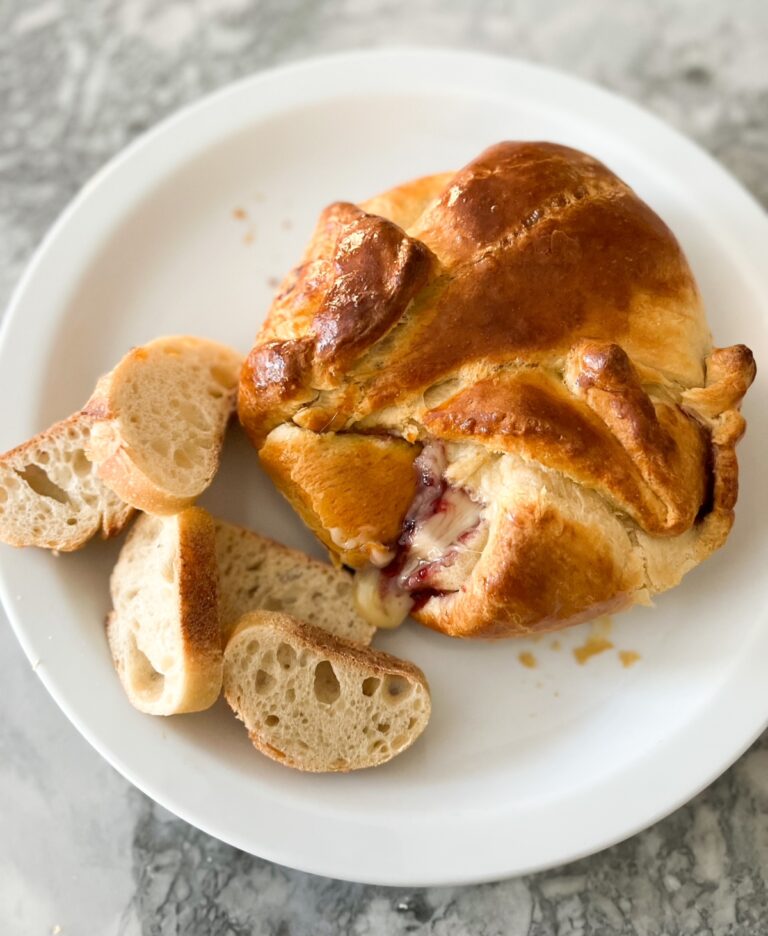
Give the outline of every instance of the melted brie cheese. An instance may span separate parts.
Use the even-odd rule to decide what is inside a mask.
[[[354,581],[355,588],[354,595],[356,606],[362,617],[377,628],[393,629],[399,626],[408,615],[413,604],[411,595],[397,587],[395,583],[385,579],[376,566],[371,565],[356,573]]]
[[[444,446],[438,442],[425,446],[415,463],[420,479],[420,484],[404,522],[397,555],[382,547],[375,551],[371,542],[345,541],[344,547],[366,548],[371,564],[356,573],[355,580],[355,601],[361,615],[374,626],[382,628],[396,628],[407,616],[414,604],[414,595],[431,590],[440,574],[445,580],[445,571],[467,552],[467,544],[482,525],[482,505],[474,501],[463,489],[447,485],[444,478],[447,465]],[[333,530],[332,535],[337,545],[341,545],[341,531]],[[391,561],[396,564],[387,572],[379,571]],[[463,571],[468,567],[465,561],[456,571]]]
[[[449,488],[441,498],[439,510],[418,524],[414,530],[410,545],[410,555],[417,563],[407,563],[411,566],[422,561],[432,562],[442,558],[463,534],[477,525],[481,512],[480,507],[461,491]]]
[[[395,556],[394,552],[371,538],[370,531],[366,528],[362,529],[356,537],[345,537],[343,528],[334,527],[329,529],[332,542],[345,553],[361,551],[367,555],[370,562],[380,568],[385,567]]]

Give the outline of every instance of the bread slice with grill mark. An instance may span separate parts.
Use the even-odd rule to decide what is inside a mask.
[[[276,761],[300,770],[314,772],[349,771],[383,764],[408,748],[425,729],[432,709],[428,682],[419,667],[393,656],[343,640],[285,614],[260,611],[244,615],[226,646],[224,657],[224,694],[230,706],[246,727],[255,747]]]
[[[289,613],[336,636],[348,639],[362,645],[369,645],[376,629],[359,615],[355,604],[352,575],[346,571],[316,560],[297,550],[291,549],[239,526],[216,520],[217,555],[220,580],[220,618],[223,637],[225,643],[239,620],[246,612],[257,610],[280,611]]]
[[[120,532],[135,511],[100,481],[95,467],[86,456],[93,420],[88,414],[77,413],[45,430],[24,443],[0,456],[0,541],[15,546],[35,546],[67,552],[78,549],[97,533],[107,538]]]
[[[233,412],[241,358],[234,350],[215,342],[190,336],[172,336],[157,339],[129,352],[108,375],[101,379],[85,409],[94,419],[88,452],[103,482],[123,500],[146,512],[162,515],[171,514],[190,506],[211,482],[217,470],[226,426]]]
[[[110,584],[114,610],[107,620],[107,636],[115,667],[130,701],[140,711],[158,716],[205,710],[216,701],[221,691],[223,654],[218,619],[218,597],[214,523],[209,514],[201,508],[189,508],[172,517],[141,516],[129,534],[112,574]]]

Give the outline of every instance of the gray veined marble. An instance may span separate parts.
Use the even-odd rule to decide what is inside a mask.
[[[36,678],[6,625],[0,629],[0,685],[4,702],[0,736],[0,932],[5,936],[139,936],[243,936],[429,934],[436,936],[524,934],[528,936],[768,934],[768,743],[763,738],[713,786],[664,822],[602,854],[544,874],[478,887],[419,890],[386,889],[334,882],[282,868],[238,852],[174,819],[134,790],[96,755],[65,720]],[[231,80],[265,66],[326,51],[383,44],[459,45],[529,58],[596,80],[640,102],[695,139],[725,163],[764,204],[768,203],[768,4],[763,0],[515,0],[282,0],[0,0],[0,294],[4,301],[46,227],[90,175],[129,140],[175,108]]]

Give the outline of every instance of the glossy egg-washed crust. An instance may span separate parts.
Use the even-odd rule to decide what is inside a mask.
[[[737,407],[755,375],[752,353],[743,345],[713,350],[701,302],[689,266],[673,234],[636,194],[595,158],[551,143],[511,142],[492,146],[459,172],[418,179],[357,206],[338,202],[324,211],[301,263],[284,281],[241,374],[239,416],[272,478],[338,558],[358,568],[400,528],[413,488],[411,463],[425,440],[444,439],[454,454],[471,444],[484,464],[488,541],[461,590],[430,599],[415,615],[424,623],[455,636],[507,636],[557,628],[630,605],[677,583],[682,575],[723,543],[731,526],[737,493],[735,446],[745,427]],[[386,466],[376,472],[371,465],[373,439]]]

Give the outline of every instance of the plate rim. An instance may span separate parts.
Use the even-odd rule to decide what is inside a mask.
[[[0,360],[4,360],[26,293],[50,251],[85,203],[96,197],[122,165],[171,135],[180,125],[196,121],[227,98],[274,83],[289,82],[307,73],[338,70],[355,63],[407,62],[414,70],[431,60],[443,69],[460,65],[467,73],[492,68],[566,85],[577,97],[604,103],[610,109],[618,109],[635,128],[635,133],[643,126],[708,168],[740,203],[739,214],[751,215],[751,223],[766,232],[768,221],[758,200],[705,150],[641,106],[595,84],[553,68],[485,52],[408,46],[343,52],[295,61],[248,75],[190,103],[160,121],[117,153],[86,182],[51,226],[30,259],[11,296],[0,329]],[[223,834],[208,822],[175,805],[174,797],[148,783],[101,738],[95,735],[58,689],[55,678],[44,664],[36,670],[46,689],[78,731],[100,755],[134,785],[165,808],[197,828],[240,849],[290,867],[343,880],[407,887],[480,883],[551,868],[596,853],[645,829],[689,801],[736,761],[768,725],[768,708],[760,719],[753,720],[739,743],[695,783],[688,783],[685,790],[616,831],[553,858],[527,865],[516,862],[506,866],[500,858],[476,873],[471,866],[460,872],[399,876],[396,868],[363,871],[362,876],[334,866],[332,850],[328,861],[304,860],[303,856],[282,853],[281,848],[245,842],[232,834]],[[12,584],[0,553],[0,598],[15,634],[31,663],[35,653],[11,595]],[[758,256],[756,240],[742,258],[744,271],[766,290],[751,260]],[[758,699],[756,678],[747,688],[747,695]],[[468,82],[472,92],[482,94],[479,83]],[[183,161],[183,154],[176,153],[176,165]],[[768,650],[768,634],[762,636]]]

